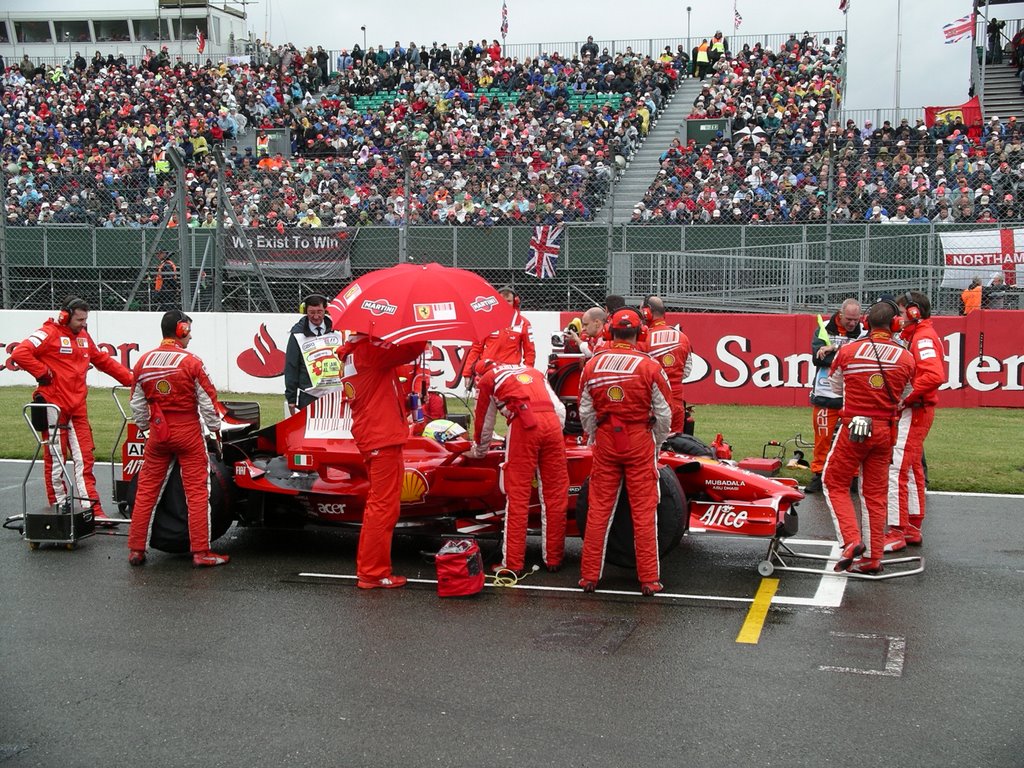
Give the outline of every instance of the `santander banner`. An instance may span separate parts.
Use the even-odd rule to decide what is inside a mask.
[[[695,314],[671,313],[668,322],[680,325],[690,338],[694,351],[693,370],[686,384],[686,399],[692,403],[802,406],[808,403],[810,372],[810,346],[817,322],[811,315]],[[943,341],[948,380],[940,392],[940,407],[1024,407],[1024,311],[981,310],[966,317],[936,317],[933,324]],[[219,389],[239,393],[283,393],[284,354],[290,329],[300,316],[292,314],[195,313],[193,341],[189,349],[201,357]],[[102,348],[129,367],[147,350],[158,345],[160,313],[120,312],[95,312],[90,315],[89,332]],[[0,386],[34,384],[32,377],[18,370],[9,356],[15,345],[43,324],[47,314],[34,311],[0,311]],[[464,342],[438,340],[428,353],[433,388],[463,393],[460,374],[468,346]],[[551,338],[579,313],[525,312],[534,329],[538,367],[543,368],[552,349]],[[91,370],[88,384],[103,387],[114,386],[113,379]]]
[[[667,322],[679,325],[691,340],[694,356],[691,374],[684,384],[686,401],[703,404],[808,405],[811,360],[810,345],[817,328],[815,316],[800,315],[668,313]],[[981,406],[1024,407],[1024,311],[985,311],[976,311],[965,317],[933,317],[934,327],[943,342],[948,381],[940,391],[939,407],[970,407]],[[562,313],[563,328],[576,314]]]

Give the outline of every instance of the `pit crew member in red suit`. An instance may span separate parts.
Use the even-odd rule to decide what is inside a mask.
[[[94,444],[88,416],[86,374],[91,364],[126,387],[132,385],[131,372],[105,352],[98,348],[88,333],[87,322],[90,309],[86,301],[76,297],[67,297],[56,320],[51,319],[15,347],[10,359],[39,382],[33,396],[60,407],[60,428],[52,409],[47,409],[48,428],[41,433],[47,438],[51,429],[58,428],[60,445],[48,443],[44,452],[44,478],[49,505],[63,505],[70,495],[79,497],[83,510],[90,510],[96,519],[104,519],[93,471],[94,457]],[[73,460],[75,492],[65,486],[62,468],[66,454]]]
[[[464,365],[464,382],[467,389],[472,388],[474,380],[486,370],[486,362],[534,366],[536,354],[531,323],[520,313],[520,298],[512,288],[505,286],[498,292],[515,310],[511,326],[492,333],[482,341],[474,343],[467,354]]]
[[[408,579],[391,572],[391,546],[393,531],[400,514],[401,488],[404,472],[403,447],[409,435],[403,394],[396,369],[420,356],[426,349],[426,342],[391,345],[362,334],[356,334],[337,351],[343,363],[344,391],[352,409],[352,434],[366,466],[369,484],[357,552],[357,586],[363,589],[403,587]]]
[[[649,296],[644,302],[643,309],[649,310],[649,321],[645,351],[663,366],[669,381],[672,393],[672,413],[671,432],[682,433],[684,429],[685,417],[685,406],[683,390],[683,381],[690,372],[692,365],[690,358],[691,346],[689,339],[677,326],[669,326],[665,319],[665,308],[663,300],[656,296]]]
[[[942,342],[932,324],[930,299],[919,291],[907,291],[897,298],[904,324],[900,339],[905,341],[916,365],[911,391],[905,398],[897,427],[892,463],[889,469],[888,502],[888,521],[890,528],[885,545],[886,551],[901,551],[907,544],[918,545],[922,542],[921,528],[926,510],[926,489],[923,461],[924,443],[933,422],[938,390],[947,379]]]
[[[191,340],[192,319],[178,309],[164,313],[161,323],[163,339],[158,347],[143,354],[134,367],[135,383],[131,399],[133,419],[138,427],[148,433],[128,539],[129,563],[134,566],[143,565],[154,511],[176,460],[180,466],[180,473],[187,505],[190,548],[195,566],[219,566],[229,562],[230,557],[210,551],[209,460],[200,421],[215,435],[220,432],[221,420],[218,414],[217,392],[200,358],[186,350]]]
[[[833,393],[829,382],[831,365],[838,349],[848,342],[863,337],[867,331],[863,326],[859,301],[849,297],[825,325],[825,333],[828,337],[827,341],[816,331],[811,344],[813,372],[810,398],[814,439],[813,457],[810,466],[813,476],[804,489],[804,493],[819,493],[822,489],[821,475],[827,455],[832,442],[843,401]]]
[[[869,335],[865,338],[845,345],[837,352],[831,368],[832,389],[844,399],[841,426],[826,460],[823,476],[824,495],[837,529],[842,554],[834,569],[872,574],[880,572],[887,512],[887,484],[898,403],[914,375],[914,361],[910,354],[891,337],[900,324],[898,306],[890,298],[875,303],[868,311]],[[862,470],[861,497],[867,511],[861,518],[866,529],[859,530],[850,491],[851,480]]]
[[[610,343],[586,363],[580,382],[580,415],[582,424],[593,445],[593,462],[590,480],[589,509],[583,546],[580,585],[584,591],[594,591],[602,575],[608,531],[623,483],[629,495],[634,529],[637,571],[643,595],[652,595],[662,590],[657,537],[656,509],[659,502],[657,450],[669,433],[671,426],[671,389],[663,367],[637,347],[643,321],[638,310],[623,307],[613,313],[609,322]]]
[[[573,330],[570,334],[584,358],[589,359],[606,343],[603,337],[603,330],[607,318],[607,314],[602,307],[591,307],[581,315],[581,326],[579,334]]]
[[[518,575],[525,572],[525,561],[528,517],[533,478],[538,475],[538,495],[541,507],[543,562],[549,571],[559,571],[563,561],[569,482],[563,432],[565,408],[541,372],[528,366],[500,365],[491,367],[478,380],[471,456],[482,459],[491,443],[497,412],[501,412],[508,421],[502,479],[506,502],[501,568],[507,568]]]

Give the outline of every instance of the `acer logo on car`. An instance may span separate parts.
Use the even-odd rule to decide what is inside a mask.
[[[386,300],[374,300],[366,299],[360,304],[361,308],[368,311],[374,316],[389,315],[395,315],[397,311],[397,307]]]
[[[743,527],[746,523],[748,519],[747,510],[741,510],[736,513],[734,505],[722,504],[717,505],[710,505],[699,520],[706,526],[725,526],[737,528]]]
[[[339,515],[345,512],[345,503],[325,503],[321,502],[316,504],[318,514],[322,514]]]

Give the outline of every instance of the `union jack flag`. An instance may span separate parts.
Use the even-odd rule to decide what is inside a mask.
[[[525,273],[541,279],[555,277],[560,248],[560,240],[564,230],[564,223],[556,225],[544,225],[535,227],[533,236],[530,241],[530,256],[525,268]]]
[[[943,26],[943,32],[946,44],[952,44],[958,42],[971,34],[974,26],[974,18],[973,14],[969,14],[958,19]]]
[[[848,12],[850,5],[851,0],[840,0],[839,9],[844,14]]]
[[[734,31],[738,30],[743,20],[742,16],[737,9],[735,2],[734,5]]]
[[[501,34],[503,41],[506,38],[508,30],[508,14],[507,3],[503,0],[502,11]]]

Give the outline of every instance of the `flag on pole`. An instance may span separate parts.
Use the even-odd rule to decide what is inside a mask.
[[[839,9],[842,13],[846,14],[848,11],[852,0],[840,0]]]
[[[971,35],[974,25],[974,18],[973,14],[969,14],[958,19],[943,26],[943,32],[946,44],[953,44]]]
[[[508,15],[507,2],[503,0],[502,11],[501,34],[502,40],[504,41],[507,35],[508,29]]]
[[[204,35],[201,30],[197,26],[196,31],[196,41],[198,53],[201,54],[204,52],[205,47],[206,39]]]
[[[543,225],[535,227],[533,236],[529,242],[530,256],[525,268],[525,273],[541,279],[554,277],[556,272],[558,259],[560,251],[560,240],[564,230],[564,223],[555,225]]]
[[[734,0],[734,32],[739,28],[742,23],[743,19],[740,13],[738,11]]]

